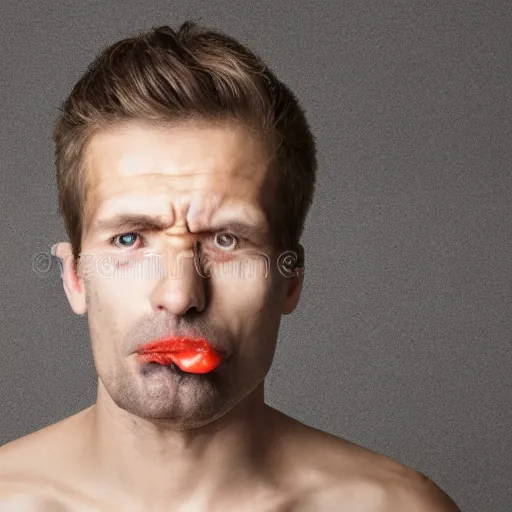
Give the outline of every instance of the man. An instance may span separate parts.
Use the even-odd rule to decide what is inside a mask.
[[[74,313],[87,316],[98,378],[97,403],[79,413],[0,448],[0,510],[103,511],[205,511],[292,512],[322,511],[451,512],[459,509],[431,480],[391,459],[334,436],[306,426],[265,404],[264,381],[273,359],[281,316],[293,312],[299,301],[303,279],[300,237],[313,195],[316,167],[314,139],[295,97],[254,54],[229,37],[187,22],[176,32],[165,26],[113,44],[99,55],[65,101],[54,129],[60,207],[70,242],[55,245],[55,254],[62,262],[63,287]]]

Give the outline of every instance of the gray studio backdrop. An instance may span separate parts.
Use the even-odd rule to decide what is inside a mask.
[[[267,383],[268,403],[307,423],[395,458],[433,478],[467,512],[506,512],[512,510],[511,414],[510,405],[511,341],[510,234],[511,206],[511,4],[506,1],[282,2],[55,1],[17,3],[3,0],[0,10],[1,67],[0,214],[0,342],[0,445],[78,412],[95,401],[96,382],[86,319],[74,316],[67,302],[56,265],[47,266],[50,245],[66,238],[58,212],[50,129],[59,104],[99,49],[136,31],[163,24],[178,25],[190,17],[231,33],[259,53],[301,98],[318,141],[319,169],[317,194],[305,231],[306,279],[299,310],[283,320],[276,358]]]

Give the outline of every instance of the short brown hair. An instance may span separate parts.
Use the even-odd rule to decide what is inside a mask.
[[[276,247],[294,248],[299,242],[314,192],[317,166],[315,141],[302,110],[295,96],[285,84],[278,80],[260,58],[234,39],[220,32],[205,28],[192,21],[187,21],[176,31],[165,25],[116,42],[102,51],[89,66],[60,107],[60,113],[54,125],[55,159],[60,209],[76,262],[80,254],[87,200],[87,178],[84,169],[84,157],[87,146],[93,135],[103,128],[131,120],[146,121],[157,124],[166,124],[191,120],[221,122],[234,119],[259,132],[271,145],[272,165],[276,170],[277,195],[271,221]]]

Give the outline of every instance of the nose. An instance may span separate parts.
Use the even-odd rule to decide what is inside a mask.
[[[151,296],[152,307],[156,311],[160,311],[164,310],[172,315],[183,316],[192,309],[200,312],[205,309],[206,303],[205,280],[197,270],[194,261],[194,250],[191,248],[178,251],[169,251],[161,257],[161,264],[164,266],[163,271]]]

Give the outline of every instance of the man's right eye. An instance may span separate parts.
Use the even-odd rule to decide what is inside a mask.
[[[131,233],[126,233],[118,235],[110,239],[110,243],[115,246],[121,248],[131,248],[133,243],[135,242],[137,237],[141,236],[136,233]]]

